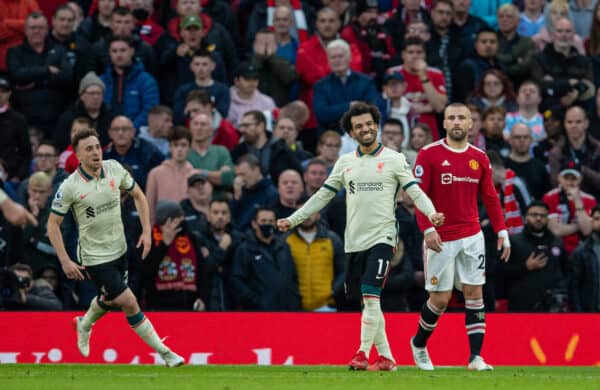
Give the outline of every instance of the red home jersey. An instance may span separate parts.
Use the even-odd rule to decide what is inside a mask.
[[[480,194],[483,201],[495,232],[505,229],[505,225],[499,200],[493,184],[490,163],[485,153],[479,149],[469,144],[465,149],[459,150],[451,149],[444,138],[426,146],[421,149],[416,159],[414,171],[421,188],[429,196],[438,212],[444,213],[446,222],[440,227],[436,228],[443,241],[451,241],[474,235],[480,231],[479,217],[477,201]],[[417,210],[416,215],[420,229],[424,231],[432,226],[428,218]]]

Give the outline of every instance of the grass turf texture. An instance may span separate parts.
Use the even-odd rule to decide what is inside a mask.
[[[248,389],[307,389],[311,390],[324,389],[330,390],[341,389],[347,390],[358,389],[444,389],[478,390],[491,389],[529,390],[542,389],[600,389],[600,367],[498,367],[494,372],[471,372],[464,368],[439,368],[432,372],[422,372],[413,367],[400,367],[397,372],[354,372],[340,366],[188,366],[172,369],[160,366],[102,365],[13,365],[0,365],[0,389],[37,389],[83,389],[87,390],[136,389],[150,390],[155,389],[221,389],[225,390]]]

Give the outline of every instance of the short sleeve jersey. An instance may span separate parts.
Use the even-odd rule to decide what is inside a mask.
[[[406,189],[411,186],[417,184],[412,173],[412,169],[402,154],[379,145],[373,152],[367,155],[362,154],[359,148],[354,152],[342,155],[336,163],[332,172],[326,181],[324,187],[336,193],[342,188],[346,188],[347,222],[345,233],[345,251],[349,253],[368,250],[376,244],[383,243],[393,246],[397,243],[397,233],[395,214],[397,194],[400,188]]]
[[[100,179],[96,179],[85,172],[81,165],[61,184],[53,200],[51,211],[64,217],[71,208],[79,229],[79,240],[77,250],[78,261],[84,265],[97,265],[115,260],[126,252],[127,247],[121,215],[120,200],[120,189],[130,191],[135,187],[135,182],[129,173],[117,162],[113,160],[104,160],[102,164]]]

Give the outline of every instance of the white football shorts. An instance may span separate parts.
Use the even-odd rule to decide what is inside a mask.
[[[483,233],[481,231],[474,235],[453,241],[443,242],[442,247],[442,251],[438,253],[430,249],[424,249],[425,256],[424,261],[424,272],[427,291],[451,291],[453,286],[462,291],[462,284],[473,285],[485,285],[485,245]]]

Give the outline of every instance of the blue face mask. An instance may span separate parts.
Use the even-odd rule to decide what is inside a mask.
[[[275,226],[271,224],[262,224],[258,226],[260,227],[261,234],[264,238],[268,238],[272,237],[275,231]]]

